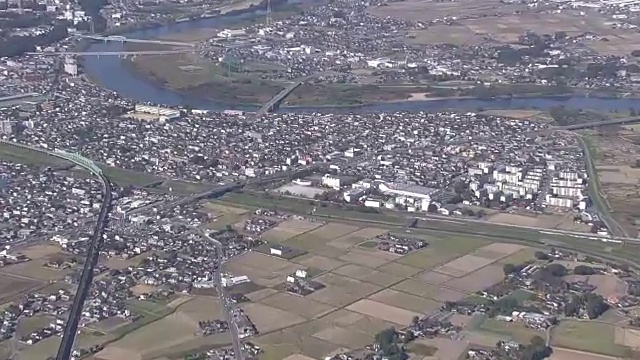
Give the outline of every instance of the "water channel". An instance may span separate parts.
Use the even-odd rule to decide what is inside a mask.
[[[350,112],[435,111],[448,109],[473,110],[481,108],[490,109],[520,109],[524,108],[547,109],[560,105],[572,108],[605,111],[627,111],[631,108],[640,109],[640,99],[626,98],[593,98],[578,96],[568,96],[564,97],[553,97],[498,99],[485,100],[475,99],[455,99],[420,101],[403,101],[391,103],[381,103],[348,108],[312,107],[283,107],[278,111],[289,112]],[[186,96],[170,89],[159,86],[136,74],[122,63],[121,58],[114,56],[91,56],[84,59],[84,71],[96,82],[126,97],[139,101],[150,102],[172,106],[188,106],[196,109],[217,111],[232,109],[249,111],[255,109],[254,105],[228,104]],[[122,35],[131,38],[150,39],[182,32],[190,32],[195,30],[217,26],[222,22],[227,23],[260,15],[263,11],[249,10],[239,14],[224,15],[213,18],[205,18],[182,22],[155,28],[133,31]],[[86,51],[115,51],[122,50],[122,44],[115,42],[95,42]]]

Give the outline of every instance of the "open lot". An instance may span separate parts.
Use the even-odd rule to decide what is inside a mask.
[[[347,307],[347,309],[356,312],[390,322],[403,326],[410,324],[414,316],[420,316],[421,314],[389,305],[367,299],[363,299]]]

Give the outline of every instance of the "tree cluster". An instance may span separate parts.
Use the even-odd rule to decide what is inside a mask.
[[[589,266],[585,265],[578,265],[573,269],[573,273],[577,275],[591,275],[596,274],[596,273],[595,269]]]
[[[375,340],[380,346],[381,351],[384,356],[390,360],[404,360],[405,356],[404,349],[400,346],[398,346],[399,338],[395,328],[392,327],[387,329],[383,330],[375,335]]]
[[[33,52],[36,50],[36,46],[46,46],[66,38],[68,34],[66,24],[59,24],[54,26],[52,30],[45,34],[30,37],[26,36],[12,36],[4,39],[0,39],[0,57],[7,57],[18,56],[28,52]]]
[[[531,340],[530,344],[526,345],[523,349],[520,355],[519,359],[524,360],[542,360],[550,356],[553,352],[552,348],[546,345],[546,341],[539,336],[534,336]]]
[[[569,302],[565,304],[564,312],[565,316],[578,316],[582,308],[584,308],[589,319],[594,319],[598,317],[603,313],[609,309],[609,305],[604,300],[602,296],[592,293],[590,293],[582,296],[576,295],[575,294]]]

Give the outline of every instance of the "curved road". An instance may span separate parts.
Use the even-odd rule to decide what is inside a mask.
[[[93,279],[93,271],[99,257],[99,252],[102,244],[104,227],[106,223],[110,208],[112,199],[112,191],[109,179],[103,173],[94,173],[91,168],[81,162],[75,161],[55,152],[45,150],[30,146],[8,141],[0,140],[1,143],[31,151],[41,153],[71,162],[78,166],[82,167],[98,177],[102,184],[103,201],[98,218],[90,241],[89,248],[76,294],[72,305],[67,323],[63,333],[63,337],[55,359],[58,360],[70,360],[77,332],[78,325],[83,306]]]

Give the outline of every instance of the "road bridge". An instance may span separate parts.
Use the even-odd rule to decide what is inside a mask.
[[[193,50],[166,50],[164,51],[160,50],[156,51],[150,50],[152,51],[104,51],[70,52],[30,52],[26,55],[45,56],[66,56],[64,55],[73,56],[125,56],[132,55],[136,56],[143,55],[166,55],[188,53],[193,52]]]
[[[159,40],[137,39],[133,39],[118,35],[105,36],[91,35],[80,35],[81,38],[89,39],[107,42],[108,41],[118,42],[125,43],[137,43],[156,44],[161,45],[180,46],[195,47],[195,43],[191,43],[172,41]]]
[[[274,111],[285,98],[289,95],[296,89],[304,83],[314,77],[316,75],[311,75],[300,79],[290,85],[282,90],[260,108],[254,115],[254,119],[259,119],[260,117],[268,112]]]
[[[630,117],[626,118],[621,118],[601,121],[582,123],[564,126],[561,126],[550,129],[552,130],[577,130],[590,128],[594,128],[609,125],[619,125],[636,123],[640,122],[640,117]]]

